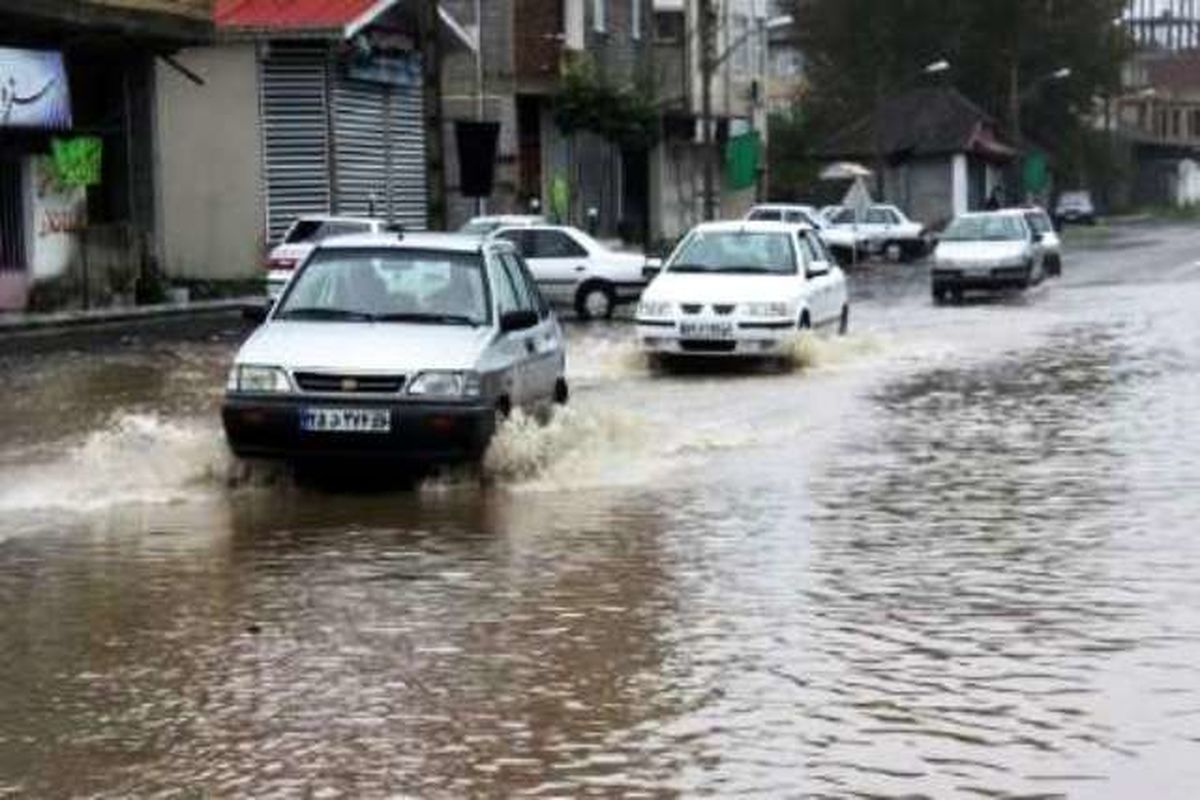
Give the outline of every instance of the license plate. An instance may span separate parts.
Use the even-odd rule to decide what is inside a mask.
[[[973,277],[990,277],[991,273],[991,267],[973,267],[965,270],[967,275]]]
[[[688,338],[712,340],[723,340],[732,339],[734,333],[732,323],[702,322],[685,323],[680,323],[680,332],[683,337]]]
[[[391,415],[387,409],[349,409],[327,408],[306,408],[301,411],[300,418],[301,429],[308,432],[353,433],[383,434],[391,431]]]

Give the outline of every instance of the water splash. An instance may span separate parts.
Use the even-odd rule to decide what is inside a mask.
[[[802,331],[788,343],[784,355],[785,360],[791,369],[799,371],[818,369],[832,369],[847,366],[866,357],[879,354],[884,349],[883,343],[877,336],[870,334],[855,334],[834,337],[820,336],[808,331]]]

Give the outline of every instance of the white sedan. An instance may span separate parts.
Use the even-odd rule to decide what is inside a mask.
[[[769,357],[783,355],[798,332],[810,328],[830,328],[844,334],[848,331],[850,310],[844,273],[829,257],[817,233],[810,227],[778,222],[733,221],[701,224],[691,231],[673,253],[658,276],[644,292],[637,313],[637,333],[640,349],[653,356],[738,356]]]
[[[647,282],[645,272],[648,262],[644,255],[616,252],[606,247],[584,232],[571,226],[526,223],[522,225],[501,227],[489,235],[494,238],[512,242],[527,263],[542,292],[551,302],[571,306],[582,319],[608,319],[619,303],[637,301]]]
[[[298,267],[303,264],[322,241],[336,236],[381,233],[388,229],[388,222],[378,218],[326,215],[307,215],[297,218],[287,230],[279,243],[271,251],[264,266],[267,272],[266,286],[268,298],[273,301],[278,298]]]

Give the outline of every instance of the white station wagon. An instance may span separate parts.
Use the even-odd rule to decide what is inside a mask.
[[[222,413],[227,440],[237,456],[289,459],[376,456],[401,460],[438,462],[476,459],[484,453],[500,417],[517,407],[535,412],[566,401],[564,334],[521,259],[509,243],[451,235],[415,234],[342,237],[323,241],[299,269],[263,323],[239,350],[230,373]]]
[[[828,255],[818,235],[811,227],[781,222],[732,221],[701,224],[692,230],[674,251],[659,274],[644,293],[637,312],[637,335],[641,349],[653,356],[738,356],[769,357],[781,355],[800,329],[831,328],[844,334],[848,331],[850,311],[845,276]]]

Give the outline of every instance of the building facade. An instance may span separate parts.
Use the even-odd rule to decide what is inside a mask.
[[[0,83],[14,88],[0,103],[0,309],[127,302],[138,289],[139,281],[153,268],[160,232],[154,199],[160,180],[153,149],[155,75],[179,48],[212,38],[211,3],[198,0],[91,1],[20,0],[0,6],[0,74]],[[83,171],[67,169],[71,153],[84,153],[91,166]]]
[[[447,159],[448,220],[452,228],[479,212],[502,213],[538,211],[609,237],[627,233],[629,238],[641,238],[649,217],[646,186],[648,154],[623,148],[589,131],[563,132],[555,120],[555,99],[562,89],[565,69],[587,69],[598,82],[611,88],[637,92],[645,85],[647,94],[652,65],[652,0],[444,0],[447,11],[473,31],[482,31],[478,61],[475,52],[451,53],[443,62],[443,111]],[[461,168],[455,150],[455,122],[481,119],[500,124],[494,191],[482,202],[461,192]]]
[[[157,199],[164,230],[162,263],[167,275],[178,278],[232,279],[256,276],[264,255],[297,216],[308,214],[372,215],[418,230],[428,226],[428,158],[422,70],[424,45],[414,2],[354,0],[336,4],[305,0],[284,6],[271,0],[217,0],[215,45],[181,51],[176,60],[183,70],[160,69],[156,102],[159,108],[158,149],[165,178]],[[442,8],[436,35],[442,50],[467,49],[473,42]]]

